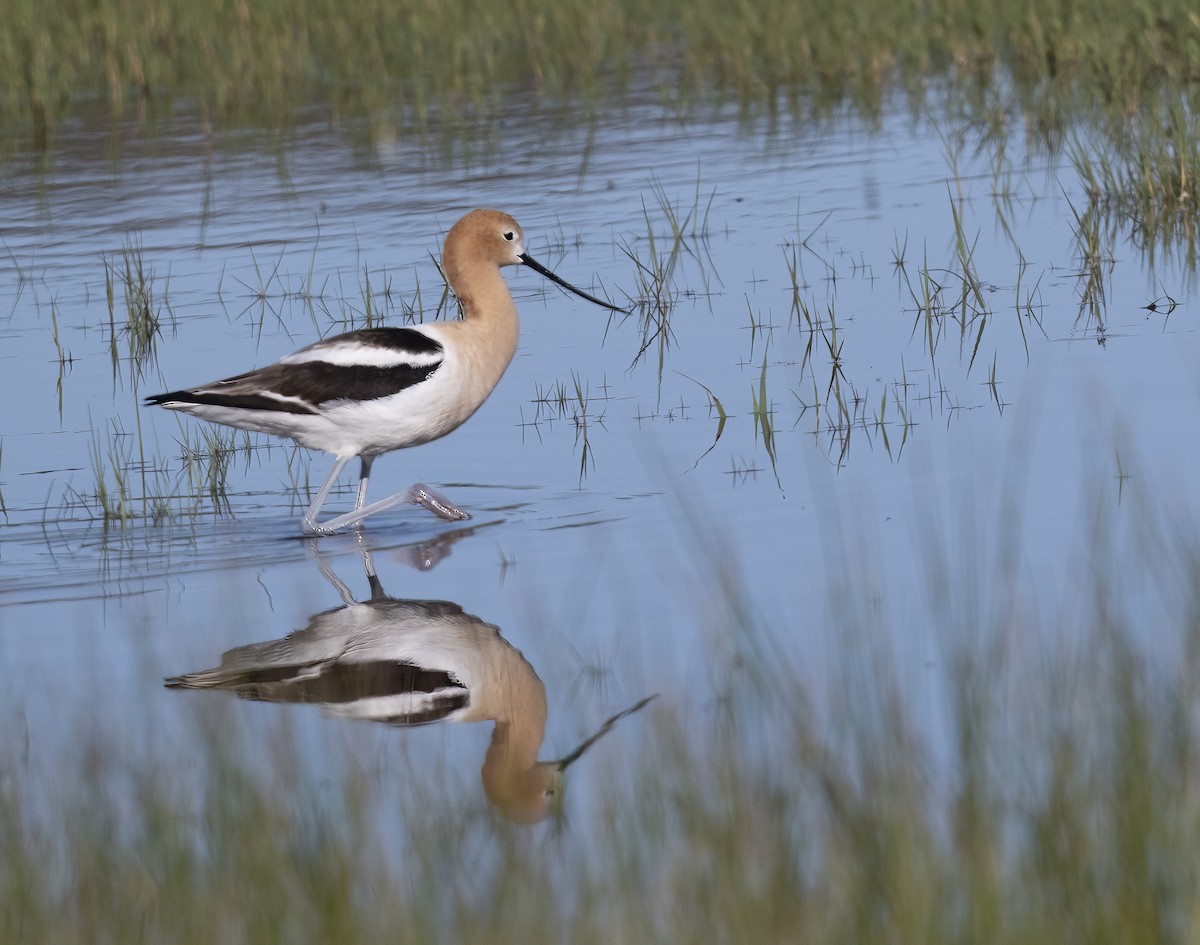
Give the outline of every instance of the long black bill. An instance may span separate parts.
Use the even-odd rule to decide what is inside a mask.
[[[577,288],[564,280],[535,260],[527,254],[521,254],[518,258],[524,264],[561,287],[566,289],[582,298],[600,306],[618,312],[625,312],[626,310],[595,297]]]
[[[571,753],[555,762],[550,763],[555,765],[560,773],[575,761],[597,741],[611,730],[618,721],[638,711],[657,697],[657,693],[644,698],[634,705],[614,715],[604,722],[600,729]]]

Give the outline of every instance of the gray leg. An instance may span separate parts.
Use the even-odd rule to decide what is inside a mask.
[[[303,534],[310,536],[329,534],[331,530],[327,524],[317,523],[317,517],[329,494],[337,478],[348,462],[350,458],[339,458],[335,462],[329,474],[319,489],[317,494],[312,503],[302,517],[301,528]]]
[[[337,477],[350,458],[338,459],[312,504],[302,519],[302,531],[307,535],[328,535],[348,526],[357,525],[369,516],[402,504],[418,504],[447,521],[461,521],[470,518],[469,514],[450,503],[445,497],[421,483],[415,484],[406,490],[364,506],[370,471],[374,457],[362,457],[360,482],[355,507],[352,511],[329,519],[323,522],[317,522],[316,517]]]
[[[364,456],[360,458],[361,462],[360,469],[360,481],[356,501],[354,508],[356,512],[362,509],[364,505],[368,484],[371,469],[374,460],[374,456]]]

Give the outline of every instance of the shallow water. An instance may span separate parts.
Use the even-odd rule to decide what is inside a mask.
[[[562,757],[608,717],[654,691],[705,728],[729,675],[769,655],[817,693],[839,688],[844,663],[879,658],[894,664],[915,712],[937,733],[950,650],[964,641],[1009,632],[1029,652],[1060,647],[1094,538],[1093,523],[1110,521],[1131,608],[1145,616],[1148,644],[1166,656],[1178,641],[1157,638],[1179,596],[1124,536],[1158,515],[1189,535],[1198,517],[1198,347],[1194,277],[1161,253],[1154,264],[1116,230],[1102,267],[1103,302],[1087,310],[1074,211],[1087,203],[1064,159],[1010,154],[998,175],[988,155],[898,111],[873,130],[850,119],[817,132],[751,127],[731,116],[683,126],[636,107],[585,132],[514,112],[489,154],[461,157],[407,143],[365,154],[322,125],[299,130],[281,146],[248,140],[216,147],[183,121],[151,142],[129,134],[118,161],[93,134],[67,135],[50,168],[8,167],[0,181],[1,492],[7,513],[0,534],[0,658],[5,669],[4,712],[21,720],[27,777],[43,777],[87,730],[118,732],[132,755],[186,746],[191,720],[222,696],[164,689],[163,679],[217,665],[225,649],[280,638],[345,601],[319,565],[331,566],[362,601],[369,593],[360,552],[368,548],[388,596],[453,602],[502,632],[544,682],[548,709],[542,758]],[[465,527],[444,525],[418,509],[384,514],[357,538],[297,539],[303,487],[321,482],[330,460],[258,437],[230,463],[225,500],[173,498],[168,519],[151,521],[143,494],[188,492],[179,442],[199,443],[202,424],[138,405],[142,396],[260,366],[320,336],[362,324],[367,305],[395,325],[412,305],[433,313],[443,290],[431,258],[450,224],[474,205],[503,207],[524,225],[533,255],[569,280],[622,301],[639,293],[635,263],[672,246],[668,205],[685,222],[667,350],[645,352],[637,318],[613,318],[526,272],[507,274],[523,316],[522,348],[500,387],[468,425],[438,443],[380,459],[371,483],[377,497],[419,478],[437,484],[475,517]],[[311,740],[314,760],[402,754],[412,766],[454,773],[446,804],[482,805],[478,776],[491,725],[394,730],[300,709],[231,701],[225,717],[248,754],[281,715]],[[913,294],[924,268],[950,300],[964,295],[951,206],[958,206],[987,318],[945,315],[928,331]],[[162,329],[142,365],[128,357],[122,251],[141,257]],[[132,519],[106,523],[92,495],[124,463],[131,469]],[[632,752],[636,715],[620,723],[568,776],[586,786],[594,754]],[[968,588],[995,623],[961,626],[945,606],[945,588]],[[766,437],[753,408],[765,389],[773,437]],[[768,639],[744,639],[747,612]],[[115,316],[109,316],[105,271],[115,280]],[[819,324],[812,330],[792,302],[797,296]]]

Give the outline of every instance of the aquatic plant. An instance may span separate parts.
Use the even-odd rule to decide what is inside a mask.
[[[1169,97],[1165,106],[1152,108],[1126,122],[1116,123],[1111,133],[1076,137],[1070,148],[1070,158],[1091,202],[1082,213],[1076,211],[1076,219],[1082,222],[1102,217],[1110,229],[1113,221],[1127,226],[1152,264],[1158,254],[1179,255],[1192,270],[1200,261],[1200,196],[1197,192],[1197,182],[1200,178],[1200,104],[1180,96]],[[1088,299],[1096,297],[1094,287]]]
[[[155,356],[157,340],[161,333],[161,308],[165,303],[156,297],[153,270],[148,267],[145,260],[145,251],[138,236],[127,240],[121,251],[119,263],[108,257],[104,257],[105,273],[105,292],[109,316],[109,348],[115,380],[121,359],[117,338],[123,334],[127,340],[126,357],[129,363],[131,380],[136,383]],[[124,308],[123,318],[118,322],[116,299],[116,287],[119,283],[122,289]],[[169,287],[169,275],[162,288],[162,298],[166,297]]]
[[[764,350],[762,365],[759,375],[757,388],[751,386],[752,404],[751,411],[754,423],[756,437],[760,438],[769,459],[778,485],[782,488],[778,473],[775,440],[774,407],[769,398],[767,383],[768,363],[767,354]]]

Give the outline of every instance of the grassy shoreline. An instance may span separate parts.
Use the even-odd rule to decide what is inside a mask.
[[[619,0],[527,0],[500,8],[476,0],[338,3],[327,0],[272,2],[161,0],[9,0],[0,48],[0,120],[25,123],[34,146],[50,144],[54,128],[84,102],[101,98],[114,116],[129,108],[154,109],[185,99],[213,126],[250,123],[283,128],[316,101],[336,115],[368,115],[377,109],[398,109],[419,126],[435,111],[489,113],[514,86],[553,100],[619,99],[632,72],[651,70],[665,100],[679,108],[715,100],[735,101],[747,108],[773,110],[783,102],[797,112],[850,103],[869,114],[895,86],[906,87],[919,97],[930,79],[949,79],[983,116],[998,105],[1042,116],[1098,107],[1118,117],[1136,112],[1168,91],[1186,89],[1200,74],[1200,16],[1186,0],[1118,2],[940,0],[936,3],[816,0],[802,4]],[[997,73],[1009,76],[1012,100],[997,103]]]
[[[500,7],[475,0],[370,0],[345,6],[329,0],[247,3],[243,0],[9,0],[0,50],[0,156],[53,153],[58,129],[74,119],[115,123],[132,115],[151,130],[163,116],[186,113],[206,136],[244,127],[280,133],[316,118],[368,145],[412,134],[466,144],[495,141],[497,122],[514,101],[560,111],[567,125],[653,96],[667,115],[705,118],[719,109],[804,123],[849,111],[873,121],[900,95],[916,115],[932,111],[978,130],[979,140],[997,147],[1014,135],[1049,153],[1066,148],[1095,205],[1145,232],[1148,241],[1194,240],[1200,207],[1192,192],[1200,164],[1200,15],[1189,0],[1052,0],[816,1],[793,5],[750,0],[732,6],[715,0],[526,0]]]

